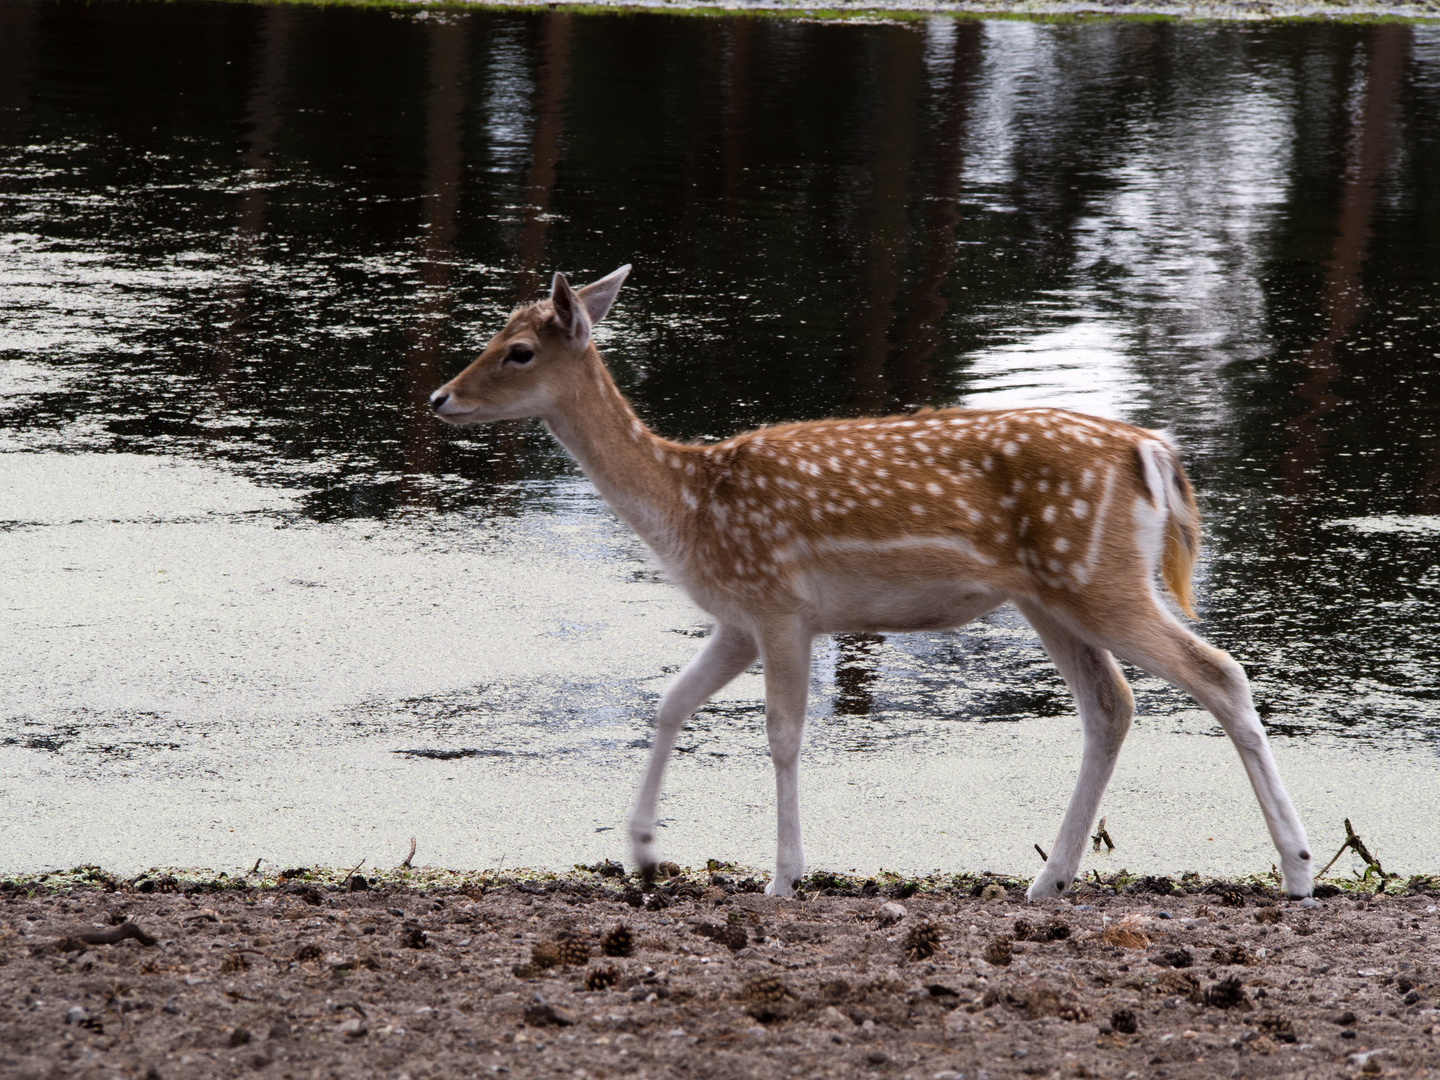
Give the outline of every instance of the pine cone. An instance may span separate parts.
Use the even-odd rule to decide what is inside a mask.
[[[777,977],[768,975],[752,978],[744,985],[740,997],[744,1000],[761,1004],[777,1004],[791,994],[784,982]]]
[[[1013,924],[1013,933],[1016,940],[1022,941],[1029,940],[1035,932],[1035,927],[1027,920],[1023,918],[1017,918]]]
[[[743,926],[733,923],[728,923],[717,931],[713,938],[716,942],[725,946],[733,952],[737,952],[748,945],[748,935],[746,930]]]
[[[628,957],[632,955],[634,950],[634,942],[632,932],[625,924],[620,923],[604,934],[601,940],[601,947],[604,955],[612,957]]]
[[[1002,934],[995,937],[988,943],[982,955],[984,960],[993,965],[1000,966],[1007,966],[1012,962],[1013,956],[1012,942],[1009,935]]]
[[[545,969],[556,966],[562,962],[558,945],[554,942],[542,942],[533,946],[531,953],[531,967],[538,969]]]
[[[588,990],[595,991],[607,989],[613,986],[618,982],[620,975],[619,970],[613,965],[606,965],[589,969],[586,974],[585,985]]]
[[[586,942],[573,938],[558,942],[556,948],[560,964],[576,966],[587,964],[591,953],[590,947]]]
[[[933,923],[923,922],[912,928],[905,937],[902,952],[905,958],[911,960],[922,960],[934,955],[940,947],[941,935],[940,928]]]
[[[1047,926],[1044,931],[1046,939],[1054,941],[1063,940],[1069,938],[1071,929],[1067,923],[1059,919],[1053,919]]]

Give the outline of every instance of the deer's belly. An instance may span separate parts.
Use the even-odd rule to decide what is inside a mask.
[[[963,582],[910,582],[818,573],[811,575],[805,597],[818,633],[897,632],[950,628],[961,625],[997,606],[1006,599],[1003,594],[983,585]]]

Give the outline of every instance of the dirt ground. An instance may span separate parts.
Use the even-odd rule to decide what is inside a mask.
[[[1010,1077],[1347,1077],[1440,1075],[1440,918],[1435,880],[1389,887],[1402,895],[1338,892],[1301,906],[1261,884],[1118,878],[1083,886],[1068,900],[1030,906],[1016,881],[808,878],[803,899],[773,900],[726,867],[673,877],[647,890],[612,865],[551,880],[415,874],[351,890],[340,875],[292,872],[278,878],[198,882],[157,875],[125,883],[97,871],[0,886],[0,1077],[182,1078],[219,1076],[441,1078],[491,1075],[596,1077],[875,1077],[994,1080]],[[116,943],[86,943],[79,935],[109,934]]]

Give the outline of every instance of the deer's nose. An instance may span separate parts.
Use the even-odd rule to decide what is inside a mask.
[[[439,411],[449,399],[450,395],[446,393],[436,390],[430,397],[430,404],[433,410]]]

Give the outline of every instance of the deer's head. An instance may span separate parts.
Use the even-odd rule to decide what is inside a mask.
[[[582,382],[581,374],[591,352],[591,330],[608,312],[631,268],[628,264],[580,290],[572,289],[563,275],[555,273],[550,298],[514,311],[504,328],[489,341],[479,356],[462,372],[432,393],[429,404],[440,419],[456,425],[543,416]]]

